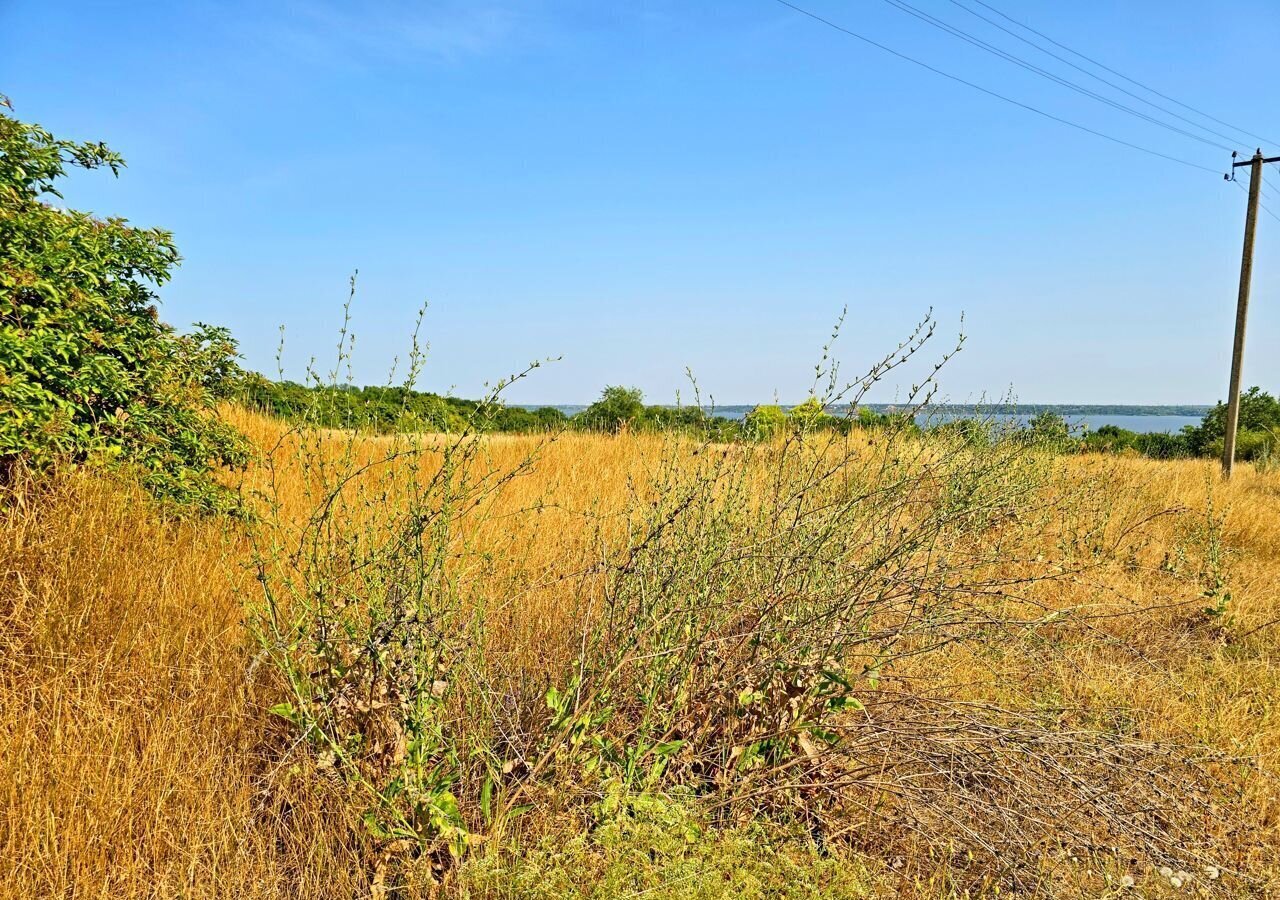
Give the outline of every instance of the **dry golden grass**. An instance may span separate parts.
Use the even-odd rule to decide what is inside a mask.
[[[345,855],[350,834],[315,801],[298,804],[295,816],[274,815],[267,829],[255,806],[255,776],[263,765],[260,749],[269,728],[246,673],[252,652],[243,632],[237,587],[243,578],[240,541],[217,524],[163,521],[137,492],[82,475],[68,475],[39,490],[23,489],[3,517],[3,617],[0,621],[0,782],[5,808],[0,844],[0,892],[9,897],[332,896],[358,870]]]
[[[367,839],[358,825],[358,802],[327,780],[311,776],[305,756],[286,754],[288,736],[265,710],[280,694],[272,675],[254,664],[256,650],[244,627],[242,603],[251,586],[247,541],[228,523],[167,520],[135,491],[84,473],[66,473],[39,485],[20,485],[0,510],[0,788],[5,807],[0,840],[0,897],[360,897],[370,892]],[[1230,864],[1256,877],[1249,890],[1261,894],[1276,882],[1278,792],[1271,773],[1280,763],[1280,565],[1280,477],[1245,466],[1225,485],[1209,462],[1084,457],[1063,463],[1082,491],[1104,492],[1116,522],[1136,521],[1169,506],[1186,510],[1151,522],[1135,559],[1101,568],[1092,581],[1045,585],[1047,604],[1131,613],[1097,621],[1092,638],[1060,647],[1051,671],[1015,646],[998,659],[958,649],[944,660],[950,679],[977,698],[1033,702],[1050,690],[1067,706],[1131,709],[1149,739],[1193,739],[1241,761],[1216,769],[1229,793],[1204,827],[1233,850]],[[532,473],[516,481],[500,501],[515,511],[545,499],[572,509],[492,521],[482,535],[500,561],[487,575],[507,593],[485,638],[502,670],[525,677],[559,670],[576,649],[566,627],[570,585],[548,577],[579,563],[592,544],[583,533],[583,510],[602,516],[622,507],[628,481],[644,486],[663,444],[661,437],[568,435],[542,449]],[[1195,594],[1169,594],[1172,582],[1155,574],[1160,565],[1204,568],[1202,545],[1188,539],[1210,508],[1222,521],[1230,623],[1204,619]],[[534,446],[533,438],[487,438],[487,454],[495,467],[514,466]],[[237,411],[230,414],[260,447],[271,447],[281,435],[277,423]],[[303,484],[288,484],[282,494],[294,514],[307,507]]]

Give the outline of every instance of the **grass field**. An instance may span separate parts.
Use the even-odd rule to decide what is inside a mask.
[[[1244,466],[1228,485],[1209,462],[1041,454],[1021,447],[964,449],[857,434],[816,446],[737,448],[648,435],[478,438],[454,459],[435,451],[456,441],[286,434],[278,422],[229,410],[265,456],[242,477],[258,523],[169,518],[133,488],[80,471],[17,487],[3,505],[0,532],[0,897],[651,897],[1268,896],[1279,888],[1276,766],[1280,740],[1280,475]]]

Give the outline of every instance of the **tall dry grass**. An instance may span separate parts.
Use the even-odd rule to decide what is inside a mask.
[[[888,891],[938,897],[957,884],[979,892],[1004,884],[993,864],[985,886],[971,858],[987,835],[948,846],[936,839],[948,820],[923,820],[931,802],[953,820],[971,802],[1023,803],[1007,820],[973,820],[985,825],[1035,827],[1034,810],[1058,810],[1054,784],[1043,771],[993,768],[1020,759],[1073,759],[1041,745],[1048,713],[1062,735],[1104,733],[1153,750],[1151,766],[1169,766],[1168,752],[1191,754],[1197,778],[1171,785],[1136,770],[1062,772],[1062,778],[1087,776],[1090,804],[1070,813],[1074,831],[1155,799],[1175,805],[1156,818],[1192,860],[1211,858],[1226,874],[1219,880],[1194,870],[1198,886],[1214,890],[1236,871],[1235,895],[1262,895],[1276,885],[1276,756],[1280,743],[1274,700],[1280,687],[1280,479],[1246,468],[1224,485],[1208,463],[1084,457],[1049,462],[1054,474],[1036,482],[1035,516],[992,523],[967,537],[989,539],[999,555],[971,546],[995,605],[1016,603],[991,634],[949,642],[859,695],[873,711],[906,728],[912,716],[890,719],[889,688],[993,713],[952,731],[906,734],[900,774],[829,814],[848,816],[848,835],[823,822],[823,840],[884,862]],[[169,520],[134,491],[80,472],[15,487],[0,511],[0,786],[6,806],[0,838],[0,896],[115,897],[169,896],[358,897],[374,892],[386,849],[360,822],[370,799],[269,708],[291,697],[287,684],[246,628],[246,602],[255,597],[254,543],[230,524]],[[532,438],[490,437],[469,464],[488,471],[518,471],[464,539],[484,559],[483,582],[465,593],[485,597],[484,631],[474,634],[486,671],[448,677],[446,721],[467,725],[458,747],[504,747],[504,761],[536,766],[538,724],[525,706],[582,662],[582,623],[613,582],[596,557],[602,544],[624,551],[644,543],[627,511],[657,500],[673,447],[661,436],[569,436],[541,446]],[[1171,888],[1155,861],[1110,853],[1102,826],[1098,845],[1053,862],[1048,890],[1071,897],[1135,875],[1150,896]],[[530,781],[512,801],[538,807],[472,854],[503,854],[512,842],[583,825],[571,793],[591,784],[566,777]],[[319,489],[286,446],[274,475],[280,522],[296,524],[312,509]],[[266,451],[290,440],[274,421],[235,411],[231,417]],[[1079,566],[1014,591],[1011,580],[1061,559],[1066,540]],[[478,782],[453,785],[469,829],[483,832]],[[926,779],[942,750],[975,763],[950,782]],[[351,451],[372,460],[387,450],[379,439],[361,439]],[[246,490],[267,488],[270,472],[261,466],[247,474]],[[1009,712],[1037,716],[1033,735],[1003,717]],[[922,794],[894,804],[888,791],[918,784]],[[690,782],[709,764],[701,757],[682,762]],[[1045,796],[1009,797],[1019,778]],[[480,778],[485,765],[464,758],[460,772]],[[1026,618],[1029,603],[1045,621],[1010,630]],[[764,490],[763,474],[747,473],[745,484]],[[484,697],[457,687],[483,683]],[[621,746],[626,734],[600,733]],[[1046,841],[1046,857],[1064,851]],[[705,463],[688,459],[686,475]]]
[[[121,897],[332,896],[357,894],[361,877],[352,852],[360,837],[329,804],[341,798],[311,796],[263,809],[258,784],[271,759],[263,753],[272,728],[248,671],[253,653],[242,626],[243,539],[219,523],[167,521],[139,491],[80,473],[66,473],[38,486],[21,483],[6,501],[0,528],[3,599],[0,609],[0,777],[5,808],[0,838],[0,893],[8,897]]]

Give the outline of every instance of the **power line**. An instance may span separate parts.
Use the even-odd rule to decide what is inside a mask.
[[[1280,222],[1280,216],[1273,212],[1264,204],[1259,201],[1259,205],[1263,211],[1264,211],[1274,219]],[[1241,182],[1233,178],[1230,181],[1236,185],[1247,194],[1248,190]]]
[[[1042,110],[950,73],[894,49],[785,0],[775,0],[780,4],[796,12],[848,36],[852,37],[893,56],[918,66],[938,75],[1005,102],[1059,123],[1141,152],[1189,167],[1218,175],[1218,170],[1138,145]]]
[[[1229,152],[1239,148],[1222,144],[1156,118],[1060,76],[998,47],[911,5],[903,0],[884,0],[887,4],[955,37],[1022,68],[1108,106],[1197,141]]]
[[[1274,145],[1280,142],[1258,135],[1213,116],[1163,93],[1104,64],[1062,43],[1026,24],[1010,16],[983,0],[971,0],[1019,27],[1048,41],[1052,44],[1108,72],[1161,98],[1214,122],[1266,143]]]
[[[1236,141],[1236,137],[1219,132],[1177,112],[1154,102],[1112,81],[1108,80],[1006,27],[957,0],[949,0],[954,5],[1005,33],[1111,88],[1206,132],[1228,141]],[[1258,137],[1247,132],[1238,132],[1251,137]],[[1210,119],[1204,113],[1199,114]]]
[[[1271,189],[1263,178],[1260,183],[1260,193],[1264,196],[1274,199],[1278,199],[1274,189]],[[1230,180],[1234,180],[1234,165],[1233,167]],[[1265,163],[1263,168],[1265,172]]]

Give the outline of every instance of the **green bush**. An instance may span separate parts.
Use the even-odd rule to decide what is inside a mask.
[[[748,412],[743,420],[742,427],[743,436],[751,440],[767,440],[781,433],[787,427],[787,416],[778,405],[758,405]]]
[[[770,822],[717,831],[710,828],[691,801],[659,795],[620,796],[615,788],[593,810],[600,821],[591,831],[568,838],[553,834],[516,854],[491,853],[471,860],[459,874],[471,900],[611,900],[622,897],[649,897],[676,900],[853,900],[876,896],[877,875],[853,854],[834,854],[816,845],[811,836]]]
[[[712,420],[700,406],[654,406],[645,407],[634,423],[640,427],[656,430],[702,429],[720,419]]]
[[[620,386],[606,386],[599,399],[575,417],[576,424],[585,429],[595,431],[616,432],[642,418],[645,413],[642,392],[637,388],[628,388]]]
[[[1277,442],[1277,434],[1269,431],[1240,428],[1237,434],[1236,451],[1236,460],[1250,461],[1269,460],[1274,454]],[[1220,437],[1207,447],[1208,455],[1218,457],[1222,455],[1224,448],[1224,438]]]
[[[1240,398],[1238,426],[1240,432],[1266,432],[1280,428],[1280,400],[1254,386],[1242,393]],[[1219,455],[1225,433],[1226,405],[1220,402],[1206,414],[1201,425],[1197,428],[1187,429],[1188,440],[1197,454],[1210,455],[1215,444]]]
[[[824,404],[817,397],[811,396],[802,403],[795,406],[788,412],[788,418],[797,429],[807,431],[826,429],[834,427],[836,421],[834,417],[827,413]]]
[[[904,419],[909,422],[912,417],[884,412],[878,412],[867,407],[859,407],[853,420],[853,424],[862,429],[881,429],[905,424]]]
[[[1192,455],[1188,442],[1185,435],[1158,432],[1136,434],[1131,445],[1148,457],[1158,459],[1170,459],[1183,458]]]
[[[1025,433],[1026,438],[1032,445],[1057,451],[1069,449],[1073,443],[1068,423],[1061,415],[1047,411],[1036,414],[1029,420]]]
[[[1086,434],[1082,441],[1082,445],[1086,450],[1094,452],[1119,452],[1134,447],[1139,435],[1135,432],[1112,425],[1104,425],[1093,431]]]
[[[546,406],[531,410],[522,407],[439,395],[398,386],[364,386],[317,383],[305,385],[290,381],[272,381],[254,372],[245,377],[239,399],[249,407],[294,423],[305,420],[312,424],[333,428],[349,428],[385,434],[410,431],[438,433],[459,433],[465,430],[488,432],[531,433],[554,431],[564,428],[569,418],[558,408]]]
[[[555,431],[564,427],[568,420],[562,411],[554,407],[546,406],[531,410],[520,407],[500,406],[494,414],[492,426],[494,431],[526,433],[535,432]]]
[[[952,435],[958,437],[970,446],[979,447],[986,447],[999,437],[995,423],[988,420],[976,418],[959,418],[939,423],[929,431],[936,435]]]
[[[187,336],[158,320],[154,287],[165,283],[180,258],[168,231],[134,228],[119,218],[99,219],[87,213],[60,209],[45,199],[61,196],[55,186],[68,167],[121,169],[123,159],[101,143],[79,143],[57,139],[44,129],[0,113],[0,478],[9,478],[20,464],[40,469],[60,460],[134,469],[154,495],[211,510],[231,508],[232,494],[213,479],[218,466],[244,464],[249,450],[241,435],[214,415],[215,403],[235,391],[238,374],[235,343],[225,329],[199,325]]]
[[[497,406],[480,411],[480,403],[409,389],[402,386],[373,386],[359,387],[347,384],[317,384],[304,385],[289,381],[273,382],[255,373],[247,378],[240,399],[250,407],[292,422],[304,419],[315,425],[332,428],[348,428],[379,433],[414,431],[444,433],[459,432],[468,427],[487,426],[491,429],[508,430],[500,427],[506,408]]]

